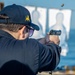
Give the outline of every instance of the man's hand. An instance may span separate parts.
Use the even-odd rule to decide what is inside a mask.
[[[60,42],[59,37],[60,36],[54,35],[50,35],[49,38],[50,42],[54,42],[55,44],[59,45]]]
[[[51,35],[47,34],[45,38],[46,40],[46,42],[52,42],[58,45],[59,45],[60,42],[59,37],[60,36],[55,35]]]
[[[55,43],[55,44],[59,45],[60,42],[59,37],[60,36],[54,35],[50,35],[48,34],[44,37],[46,38],[41,38],[37,40],[41,43],[44,44],[51,42]]]

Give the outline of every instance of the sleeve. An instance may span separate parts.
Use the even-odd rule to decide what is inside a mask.
[[[49,43],[45,45],[41,45],[40,43],[39,50],[39,71],[51,71],[55,69],[59,63],[60,59],[60,56],[61,48],[57,45],[53,43]]]

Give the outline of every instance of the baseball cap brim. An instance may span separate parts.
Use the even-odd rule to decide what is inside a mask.
[[[34,28],[33,29],[38,31],[40,29],[39,26],[33,23],[32,24],[31,22],[30,27]]]

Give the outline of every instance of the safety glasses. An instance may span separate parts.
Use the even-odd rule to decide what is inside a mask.
[[[34,31],[35,30],[31,29],[29,31],[29,37],[31,37],[33,35]]]
[[[27,29],[28,34],[29,32],[29,37],[31,37],[33,35],[34,31],[34,29],[27,26],[26,25]]]

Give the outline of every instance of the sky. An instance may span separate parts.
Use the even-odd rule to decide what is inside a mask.
[[[40,1],[38,0],[0,0],[1,1],[5,3],[5,6],[16,3],[16,4],[25,5],[39,6],[48,8],[52,7],[50,8],[54,7],[62,9],[61,5],[64,4],[64,7],[62,8],[75,9],[74,5],[75,7],[75,0],[43,0],[45,1],[41,0]]]

